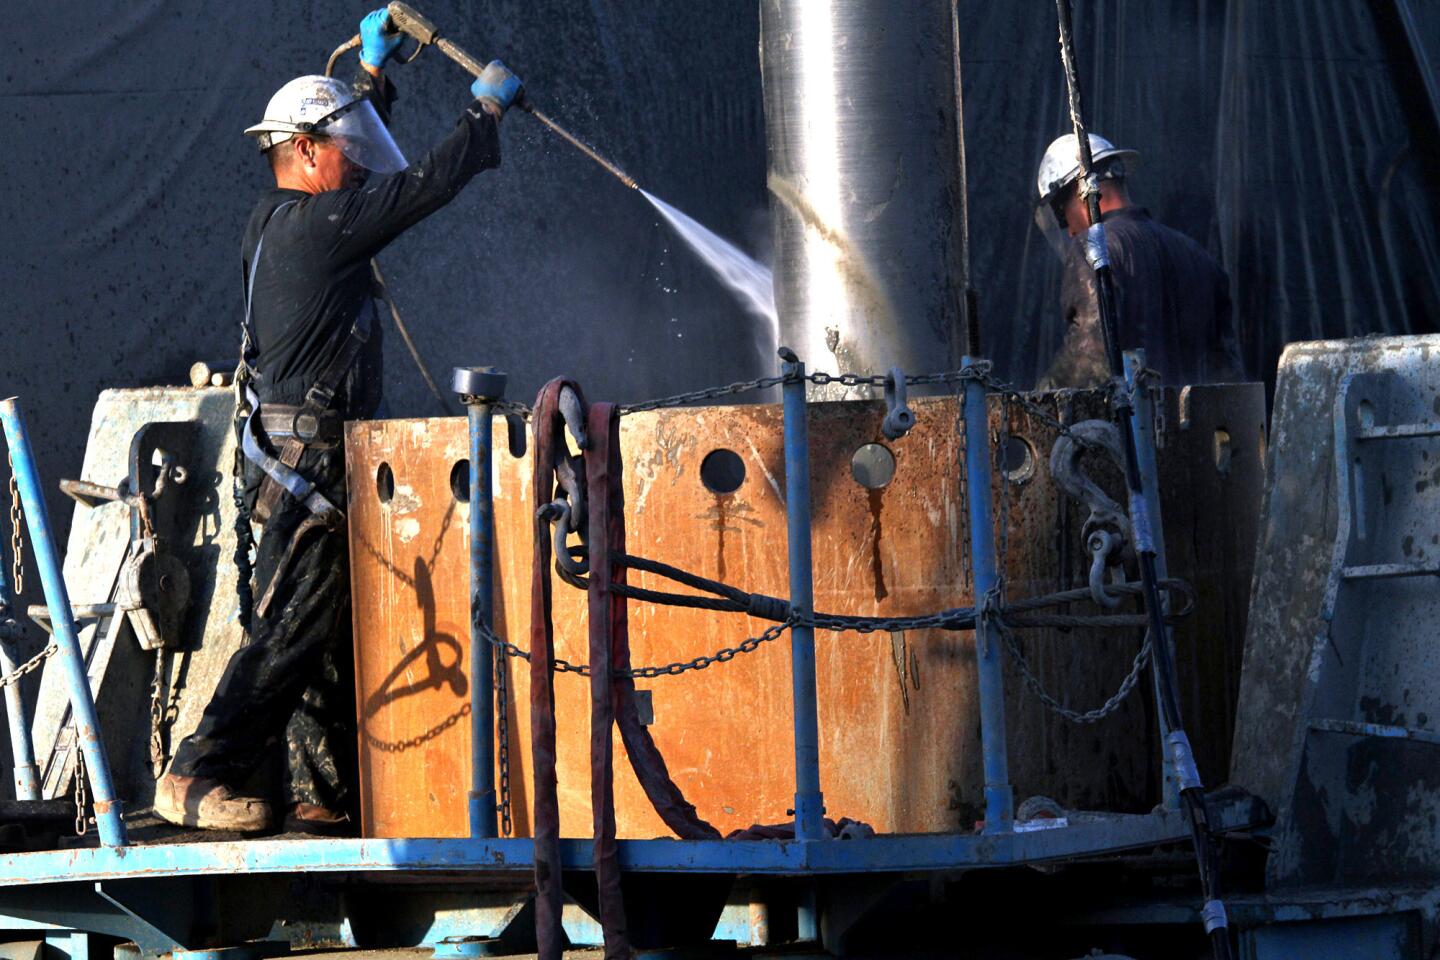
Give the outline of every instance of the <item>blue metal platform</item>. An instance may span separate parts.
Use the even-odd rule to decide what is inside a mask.
[[[887,835],[858,840],[619,840],[620,865],[627,871],[674,873],[728,873],[782,876],[876,872],[944,872],[1098,856],[1189,840],[1188,826],[1179,811],[1163,810],[1147,815],[1077,814],[1065,825],[996,835],[970,834]],[[0,856],[0,887],[128,878],[323,872],[474,873],[527,873],[533,869],[533,845],[529,839],[264,839],[81,848]],[[1241,830],[1264,822],[1265,811],[1249,800],[1216,806],[1216,826],[1223,831]],[[562,858],[566,869],[587,870],[593,867],[592,842],[587,839],[562,840]]]

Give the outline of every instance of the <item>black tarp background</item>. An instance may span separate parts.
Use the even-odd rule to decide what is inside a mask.
[[[1,172],[0,287],[4,300],[0,390],[23,398],[48,486],[79,471],[93,398],[104,387],[183,382],[190,362],[234,356],[239,312],[238,234],[268,171],[241,129],[258,118],[271,92],[296,73],[317,71],[332,48],[351,34],[368,5],[334,0],[215,2],[70,0],[31,6],[8,22],[0,65]],[[1230,270],[1246,358],[1269,381],[1282,344],[1296,339],[1435,330],[1440,323],[1440,139],[1398,11],[1408,9],[1440,82],[1440,0],[1172,0],[1077,0],[1077,29],[1089,111],[1094,130],[1143,153],[1133,193],[1160,218],[1208,245]],[[453,205],[401,238],[381,259],[424,357],[444,382],[451,366],[491,362],[512,373],[511,396],[527,398],[554,373],[576,375],[593,398],[637,399],[761,373],[750,320],[658,222],[645,203],[521,115],[505,121],[503,169],[481,176]],[[535,101],[607,152],[654,192],[762,256],[768,243],[756,6],[752,0],[422,0],[422,10],[477,55],[504,57],[527,81]],[[1029,219],[1034,170],[1044,146],[1067,127],[1051,2],[961,2],[973,261],[988,349],[1004,376],[1029,384],[1058,344],[1058,266]],[[469,97],[460,71],[433,52],[393,73],[401,87],[396,138],[412,153],[442,135]],[[390,408],[395,415],[430,414],[434,409],[397,336],[387,336]],[[68,528],[69,501],[52,503],[61,532]],[[908,0],[872,0],[904,16]]]

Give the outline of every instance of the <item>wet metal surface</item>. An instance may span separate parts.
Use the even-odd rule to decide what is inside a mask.
[[[139,429],[152,422],[198,422],[191,460],[186,515],[176,517],[176,553],[184,559],[192,576],[190,609],[181,632],[183,651],[171,654],[167,682],[178,687],[178,713],[165,738],[168,752],[195,727],[230,655],[244,639],[235,614],[234,509],[230,494],[233,394],[229,389],[184,387],[107,390],[96,401],[80,479],[112,486],[127,475],[131,440]],[[90,663],[97,710],[118,791],[128,809],[148,807],[155,786],[148,755],[150,685],[154,675],[154,654],[142,651],[127,627],[103,671],[104,685],[94,681],[100,666],[93,662],[96,623],[81,628],[79,639]],[[65,579],[72,604],[107,604],[131,535],[130,509],[122,503],[106,503],[95,508],[75,505],[64,562]],[[67,696],[59,671],[45,670],[41,678],[33,728],[37,755],[43,768],[50,756],[66,712]],[[68,764],[47,781],[46,797],[68,795],[71,779]],[[52,460],[41,451],[42,463]]]
[[[1297,344],[1286,350],[1276,394],[1273,465],[1266,491],[1266,519],[1256,579],[1235,749],[1234,781],[1263,795],[1277,811],[1276,849],[1269,862],[1269,880],[1277,885],[1361,882],[1440,875],[1440,846],[1434,826],[1440,814],[1440,781],[1435,777],[1440,691],[1435,656],[1440,599],[1434,576],[1422,572],[1440,559],[1440,386],[1435,364],[1440,336]]]
[[[466,450],[464,421],[457,419],[355,423],[348,432],[364,829],[371,836],[463,836],[467,831],[465,792],[468,784],[467,505],[456,500],[448,479]],[[914,400],[917,426],[905,439],[886,443],[881,436],[882,402],[815,404],[810,411],[816,607],[825,611],[883,615],[918,614],[969,603],[970,572],[954,398]],[[969,633],[913,632],[897,635],[820,634],[817,641],[821,769],[828,816],[861,818],[883,831],[970,830],[983,807],[973,641]],[[786,593],[784,479],[778,406],[663,411],[626,417],[622,427],[630,550],[759,592]],[[788,648],[774,643],[724,666],[640,683],[651,692],[655,722],[650,728],[676,780],[704,816],[723,830],[788,819],[794,791]],[[1019,799],[1039,792],[1081,809],[1145,810],[1158,797],[1153,725],[1144,696],[1134,696],[1113,718],[1093,727],[1072,727],[1043,712],[1008,662],[1006,679],[1011,775]],[[1006,560],[1011,596],[1020,598],[1084,583],[1079,508],[1061,502],[1043,466],[1009,484]],[[496,452],[497,631],[528,648],[531,518],[529,463]],[[1118,687],[1140,637],[1027,630],[1025,645],[1045,683],[1077,706],[1093,707]],[[631,603],[633,662],[666,663],[712,652],[763,630],[764,624],[734,615]],[[558,676],[561,829],[567,836],[588,836],[588,687],[573,676]],[[527,674],[512,661],[509,717],[516,832],[529,832]],[[616,794],[621,837],[665,835],[617,746]],[[573,662],[585,659],[584,595],[556,583],[557,655]],[[856,449],[882,441],[896,459],[894,479],[878,491],[860,486],[851,472]],[[720,448],[737,454],[745,476],[733,493],[715,493],[702,482],[701,463]],[[1046,454],[1054,434],[1012,407],[1010,430]],[[1213,445],[1175,430],[1161,461]],[[1046,401],[1069,416],[1099,402],[1095,397],[1073,396]],[[374,482],[384,463],[393,474],[393,496],[382,505]],[[1189,552],[1214,568],[1223,565],[1202,537]],[[1191,578],[1193,564],[1177,543],[1171,570]],[[646,575],[634,577],[642,586],[665,589],[670,585]],[[1246,437],[1258,459],[1258,421]]]

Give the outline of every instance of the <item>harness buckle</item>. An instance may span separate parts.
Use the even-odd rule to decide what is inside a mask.
[[[318,438],[320,430],[320,420],[315,414],[307,412],[307,408],[302,408],[292,417],[291,428],[292,434],[300,443],[308,445]]]
[[[335,390],[328,387],[322,383],[317,382],[310,387],[305,396],[305,406],[323,410],[329,407],[333,401],[336,394]]]

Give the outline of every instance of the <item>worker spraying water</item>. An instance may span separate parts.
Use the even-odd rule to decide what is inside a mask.
[[[767,324],[759,346],[763,356],[769,359],[779,337],[771,270],[684,213],[640,187],[633,177],[537,108],[522,89],[516,105],[629,188],[636,190],[649,201],[681,238],[734,294],[747,311]],[[486,67],[481,61],[441,34],[438,27],[413,8],[396,0],[385,8],[387,15],[386,32],[394,38],[410,37],[418,45],[402,62],[412,62],[426,47],[433,46],[475,77],[481,76]],[[358,33],[332,53],[326,67],[326,75],[330,76],[340,56],[364,43]]]
[[[241,359],[237,373],[237,440],[245,459],[235,478],[240,617],[249,641],[232,656],[195,732],[178,746],[171,768],[156,785],[154,812],[172,824],[257,832],[275,821],[268,799],[240,795],[241,786],[266,761],[272,741],[285,743],[286,829],[335,834],[353,832],[351,776],[354,739],[344,731],[354,713],[349,661],[350,611],[343,420],[373,418],[379,409],[382,355],[371,282],[371,259],[404,231],[444,207],[477,175],[500,164],[500,120],[521,95],[522,82],[498,60],[480,68],[457,124],[426,156],[411,165],[391,138],[386,123],[396,92],[383,70],[403,42],[384,7],[366,16],[360,26],[361,64],[353,85],[324,76],[300,76],[281,87],[246,134],[255,138],[276,181],[253,208],[241,247],[244,276]],[[251,594],[250,515],[262,524]]]

